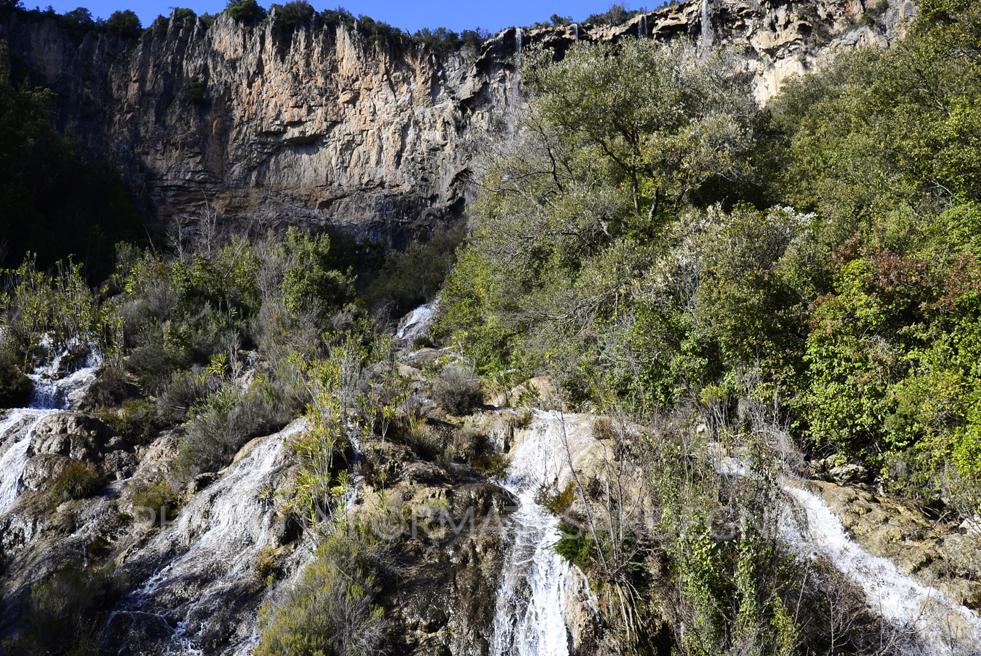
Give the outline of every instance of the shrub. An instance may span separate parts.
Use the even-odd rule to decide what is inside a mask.
[[[321,12],[320,17],[324,25],[329,28],[335,28],[340,25],[351,26],[355,23],[355,16],[348,11],[339,7],[337,9],[329,10],[325,10]]]
[[[507,476],[511,463],[508,455],[495,452],[489,452],[480,455],[471,462],[472,465],[486,476],[504,480]]]
[[[257,580],[265,584],[269,584],[281,566],[282,554],[278,548],[271,546],[265,546],[260,551],[256,558],[254,566]]]
[[[314,9],[309,3],[304,0],[296,0],[282,5],[273,4],[271,9],[273,14],[276,27],[287,31],[291,31],[304,24],[308,23],[315,13]]]
[[[249,439],[275,432],[293,418],[298,409],[284,404],[278,388],[266,380],[260,379],[243,391],[232,385],[227,385],[214,394],[199,408],[195,409],[192,419],[186,425],[178,457],[179,466],[183,474],[190,476],[206,471],[212,471],[226,464],[231,458]]]
[[[95,22],[90,11],[82,6],[67,12],[63,16],[65,22],[72,27],[85,29],[94,26]]]
[[[388,631],[388,623],[379,602],[385,581],[392,576],[394,568],[389,552],[389,545],[376,538],[367,526],[343,522],[336,526],[318,550],[316,559],[303,573],[300,579],[280,603],[263,609],[261,616],[262,636],[256,652],[257,656],[305,656],[310,653],[326,656],[365,656],[380,653]]]
[[[424,419],[419,419],[411,424],[402,434],[398,436],[401,441],[412,448],[417,455],[427,460],[433,461],[443,455],[446,444],[444,437],[436,428],[432,426]]]
[[[105,478],[89,463],[76,460],[71,460],[66,466],[54,479],[50,484],[49,493],[52,500],[56,503],[72,500],[85,498],[93,495],[105,485]]]
[[[173,421],[181,421],[185,419],[192,408],[212,394],[219,390],[221,383],[220,378],[209,375],[205,372],[189,370],[182,370],[173,373],[169,382],[163,389],[157,398],[157,409],[161,416]]]
[[[132,504],[135,510],[140,513],[150,510],[155,521],[163,523],[166,519],[176,516],[179,505],[179,499],[170,484],[161,480],[148,483],[139,489],[133,496]]]
[[[439,231],[426,243],[415,242],[402,252],[393,251],[386,259],[378,275],[365,292],[366,302],[377,307],[388,303],[391,316],[399,317],[435,296],[452,266],[455,250],[463,238],[462,226]]]
[[[104,423],[113,429],[116,434],[127,439],[130,443],[145,444],[167,424],[158,414],[157,405],[154,401],[147,399],[126,399],[118,407],[102,406],[96,410],[97,417]]]
[[[189,22],[193,23],[197,16],[195,11],[190,8],[176,7],[172,9],[171,17],[171,21],[177,23],[182,23]]]
[[[87,390],[83,400],[83,409],[96,409],[106,406],[116,406],[138,395],[139,391],[130,378],[123,366],[111,361],[99,370],[97,379]]]
[[[576,494],[575,482],[571,481],[561,490],[554,493],[549,489],[543,486],[539,491],[538,496],[538,503],[546,508],[555,515],[561,515],[567,511],[572,505],[575,500]]]
[[[468,413],[482,404],[483,400],[481,381],[470,368],[460,364],[453,363],[444,367],[432,385],[432,392],[433,400],[448,413],[460,416]]]
[[[134,38],[139,37],[142,32],[142,27],[138,16],[131,10],[114,11],[106,21],[105,25],[106,29],[115,34],[125,38]]]
[[[21,635],[9,644],[12,653],[40,656],[47,654],[67,654],[73,656],[95,656],[100,653],[98,640],[104,614],[119,597],[120,587],[114,577],[102,569],[86,567],[79,563],[69,563],[31,586],[29,607]]]
[[[21,350],[26,355],[25,360],[32,365],[53,352],[59,352],[71,346],[100,339],[107,324],[107,317],[97,298],[82,275],[82,266],[70,261],[58,263],[52,273],[37,269],[35,256],[29,254],[16,270],[0,270],[0,304],[6,317],[3,339],[5,349]]]

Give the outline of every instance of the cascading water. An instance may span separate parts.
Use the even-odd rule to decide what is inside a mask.
[[[700,13],[700,29],[701,27],[700,44],[701,48],[706,49],[712,45],[713,37],[710,19],[709,0],[701,0]]]
[[[67,408],[78,399],[95,379],[96,373],[102,362],[101,355],[92,348],[82,367],[65,375],[62,371],[64,361],[70,352],[59,353],[48,365],[40,367],[28,376],[33,382],[32,398],[29,407],[9,410],[0,425],[0,447],[5,447],[0,456],[0,513],[6,512],[14,503],[19,495],[22,476],[27,464],[29,447],[37,427],[43,418]]]
[[[502,569],[492,630],[491,653],[497,656],[567,656],[570,652],[566,615],[571,593],[577,589],[575,577],[582,575],[553,549],[560,536],[559,520],[537,501],[540,488],[564,485],[571,477],[570,455],[573,463],[586,444],[592,441],[590,423],[580,416],[564,416],[556,412],[536,412],[531,427],[511,451],[511,465],[503,485],[519,499],[520,506],[510,519],[513,538]]]
[[[780,525],[780,535],[794,551],[805,556],[822,556],[854,583],[861,587],[872,610],[899,629],[911,631],[917,635],[925,648],[924,654],[935,656],[958,656],[981,653],[981,618],[970,610],[957,604],[942,592],[921,584],[900,572],[891,560],[872,555],[848,537],[840,520],[819,496],[785,481],[781,486],[805,518],[802,526],[794,518],[789,508],[785,510]]]
[[[432,303],[420,306],[411,311],[400,323],[395,336],[397,341],[410,344],[417,338],[425,334],[429,329],[433,321],[438,304],[438,300]]]
[[[578,41],[579,39],[579,27],[577,23],[573,23],[571,26],[574,41]]]
[[[518,27],[515,30],[515,53],[519,58],[522,54],[523,46],[523,32],[522,28]]]
[[[649,34],[648,29],[647,16],[646,14],[642,14],[638,23],[638,38],[641,39],[647,38]]]
[[[107,622],[106,633],[113,631],[113,623],[125,618],[141,618],[167,627],[171,634],[165,653],[191,655],[201,653],[195,642],[203,623],[226,604],[235,589],[254,576],[252,569],[261,551],[274,543],[275,535],[271,528],[274,517],[273,495],[278,475],[287,469],[289,460],[285,455],[285,441],[306,427],[306,420],[296,420],[277,434],[257,439],[237,461],[228,468],[220,479],[193,497],[173,522],[154,537],[145,550],[152,562],[167,562],[120,603]],[[236,640],[249,641],[253,626],[238,627]],[[194,591],[195,582],[202,582],[206,589]]]
[[[782,477],[779,485],[789,501],[782,510],[779,526],[780,539],[795,553],[804,558],[822,557],[865,593],[867,603],[872,611],[902,632],[909,632],[917,637],[922,648],[909,647],[909,656],[981,656],[981,617],[969,609],[956,603],[941,591],[922,584],[900,572],[892,561],[871,554],[848,536],[840,519],[821,497],[805,489],[786,477]],[[754,475],[746,463],[735,458],[723,457],[717,470],[726,476],[743,477]]]

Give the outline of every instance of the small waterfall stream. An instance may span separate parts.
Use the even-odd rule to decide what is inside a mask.
[[[780,524],[780,534],[793,551],[803,556],[822,556],[849,579],[864,591],[869,607],[882,618],[900,629],[913,631],[919,638],[930,656],[958,656],[981,653],[981,617],[956,603],[942,592],[922,584],[901,573],[892,561],[872,555],[848,536],[841,521],[818,495],[784,481],[781,487],[806,519],[802,527],[793,517],[789,507],[783,515]]]
[[[863,591],[870,610],[899,630],[916,636],[921,646],[919,651],[910,646],[909,656],[981,656],[981,616],[958,604],[941,591],[923,584],[902,573],[893,562],[886,558],[875,556],[849,537],[840,519],[822,498],[788,477],[781,477],[780,486],[789,501],[782,510],[779,525],[780,539],[801,558],[823,558]],[[723,457],[717,470],[726,476],[741,477],[754,475],[746,462],[730,457]]]
[[[537,411],[527,432],[511,451],[511,464],[503,486],[518,498],[520,506],[510,519],[513,537],[505,558],[498,589],[490,652],[496,656],[567,656],[570,652],[566,613],[568,605],[577,601],[571,595],[578,588],[576,578],[583,575],[555,552],[554,547],[560,536],[559,519],[540,504],[537,497],[542,486],[560,487],[570,480],[571,470],[568,461],[570,453],[573,460],[592,439],[590,422],[580,416]]]
[[[217,481],[194,496],[181,511],[173,524],[166,526],[150,542],[144,550],[151,560],[167,563],[145,580],[142,585],[125,597],[107,621],[106,632],[112,631],[114,623],[122,618],[146,618],[159,623],[171,634],[166,651],[170,655],[192,655],[202,653],[196,645],[196,635],[202,623],[227,603],[227,597],[254,577],[253,568],[262,549],[273,544],[275,537],[271,527],[275,515],[272,500],[278,475],[288,468],[288,459],[285,454],[287,440],[306,426],[305,419],[293,422],[279,433],[254,440]],[[250,633],[243,629],[244,639],[248,641]],[[172,624],[168,617],[176,619],[176,628]]]
[[[427,333],[433,321],[438,305],[438,300],[428,304],[422,305],[414,309],[405,317],[400,322],[395,337],[397,341],[410,346],[415,339]]]
[[[701,0],[700,9],[700,47],[706,49],[712,45],[713,40],[712,27],[710,17],[709,0]]]
[[[101,354],[91,348],[83,366],[66,374],[62,371],[65,358],[69,355],[68,351],[56,355],[49,364],[41,367],[28,376],[34,384],[30,405],[25,408],[11,409],[0,423],[0,447],[5,447],[0,456],[0,513],[6,512],[14,503],[19,495],[22,475],[27,465],[29,448],[36,429],[43,418],[66,409],[79,398],[93,381],[102,362]]]

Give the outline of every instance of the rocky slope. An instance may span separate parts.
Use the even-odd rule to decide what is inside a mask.
[[[442,53],[412,42],[370,39],[355,27],[306,24],[290,30],[277,25],[275,13],[257,27],[243,26],[223,14],[212,24],[176,16],[159,22],[136,40],[122,39],[103,30],[71,31],[54,19],[7,10],[0,12],[0,38],[9,41],[14,62],[28,70],[35,82],[55,89],[61,97],[61,122],[92,150],[115,158],[147,191],[164,222],[209,214],[236,220],[305,222],[347,227],[359,237],[394,246],[446,219],[458,216],[472,188],[472,175],[493,137],[506,132],[520,102],[514,56],[522,48],[537,43],[561,53],[576,41],[604,41],[624,38],[691,39],[707,47],[730,47],[756,81],[757,96],[765,102],[787,77],[808,70],[840,50],[863,45],[886,46],[898,38],[914,8],[913,0],[822,0],[798,3],[781,0],[693,0],[635,16],[621,26],[571,26],[504,31],[476,48]]]

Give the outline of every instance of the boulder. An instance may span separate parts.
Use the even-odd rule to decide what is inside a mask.
[[[30,457],[43,454],[55,454],[91,462],[99,462],[111,435],[110,429],[100,421],[88,415],[74,412],[63,412],[46,416],[36,426],[28,453]]]

